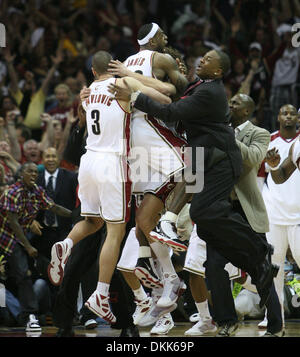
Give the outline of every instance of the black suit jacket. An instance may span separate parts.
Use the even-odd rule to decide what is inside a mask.
[[[67,170],[63,168],[59,168],[56,183],[54,195],[53,199],[55,203],[60,205],[71,210],[74,210],[76,203],[76,193],[78,182],[77,177],[77,173]],[[57,220],[59,229],[65,231],[70,232],[72,225],[72,219],[67,217],[57,216]],[[44,170],[39,173],[37,181],[37,185],[41,186],[46,188],[45,179],[45,172]],[[41,213],[38,217],[38,220],[41,224],[44,220],[44,213]]]
[[[194,149],[197,147],[205,147],[205,163],[209,162],[214,153],[218,149],[226,153],[232,164],[233,170],[236,177],[240,175],[242,167],[242,160],[240,152],[235,140],[234,132],[229,125],[230,112],[223,82],[219,79],[210,81],[196,81],[190,84],[183,97],[179,100],[170,104],[161,104],[155,101],[143,94],[139,94],[134,106],[138,109],[165,122],[181,121],[187,133],[188,144]]]

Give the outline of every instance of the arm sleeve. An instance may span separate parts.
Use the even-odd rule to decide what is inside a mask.
[[[237,144],[240,148],[243,161],[245,164],[252,167],[261,164],[265,157],[268,149],[268,147],[270,140],[270,134],[266,131],[261,131],[256,133],[250,145],[251,146],[248,146],[241,142],[237,140]]]
[[[185,97],[177,101],[170,104],[161,104],[153,100],[147,96],[141,93],[137,98],[135,102],[134,107],[144,112],[165,122],[171,122],[178,121],[187,122],[196,119],[202,120],[200,118],[206,114],[206,108],[211,107],[210,103],[211,99],[209,92],[205,90],[201,90],[188,97]]]
[[[39,200],[40,208],[40,209],[45,210],[52,208],[55,204],[53,200],[49,197],[44,188],[40,186],[37,186],[37,191]]]
[[[22,209],[22,208],[19,202],[20,202],[20,198],[19,195],[14,195],[10,190],[6,190],[8,191],[5,191],[1,200],[1,210],[6,211],[8,211],[12,213],[19,213]]]

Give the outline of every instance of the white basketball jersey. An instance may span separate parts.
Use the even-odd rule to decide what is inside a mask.
[[[131,114],[122,109],[117,100],[112,100],[112,96],[108,91],[109,84],[117,82],[115,78],[111,78],[103,81],[95,81],[90,85],[91,93],[85,102],[83,102],[83,107],[86,111],[86,120],[88,136],[86,143],[86,149],[97,152],[106,152],[115,153],[121,155],[127,155],[129,150],[130,140],[130,124]]]
[[[154,76],[152,72],[152,64],[153,56],[155,52],[153,51],[147,50],[143,50],[127,58],[124,63],[125,65],[130,71],[138,73],[148,77],[154,77]]]
[[[296,141],[293,148],[292,156],[292,160],[295,165],[300,171],[300,136],[298,136],[298,140],[296,140]]]
[[[270,173],[268,176],[266,182],[264,185],[262,193],[266,206],[270,223],[280,225],[293,225],[300,224],[300,203],[298,194],[300,185],[300,174],[299,170],[296,170],[287,181],[281,184],[275,184]],[[299,137],[288,140],[282,138],[279,132],[276,132],[271,135],[271,141],[268,150],[276,147],[281,157],[281,164],[288,156],[291,145],[297,140],[299,142]]]

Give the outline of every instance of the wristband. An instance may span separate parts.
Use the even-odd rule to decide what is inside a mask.
[[[133,108],[136,100],[137,100],[138,95],[142,92],[138,90],[138,91],[133,92],[131,95],[130,102],[131,108]]]

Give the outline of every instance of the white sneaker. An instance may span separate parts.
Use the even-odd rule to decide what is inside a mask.
[[[144,315],[140,321],[139,320],[138,326],[144,327],[146,326],[150,326],[154,324],[163,316],[177,309],[177,305],[176,303],[171,306],[167,307],[159,307],[155,304],[153,304],[148,312]]]
[[[157,305],[159,307],[166,307],[171,306],[176,302],[179,297],[184,291],[186,288],[185,282],[181,281],[177,274],[173,274],[165,273],[164,276],[164,287],[162,295],[160,299],[158,300]]]
[[[217,327],[212,323],[212,319],[206,319],[204,320],[200,319],[193,327],[186,331],[185,331],[184,335],[189,336],[200,336],[207,333],[212,333],[217,331]]]
[[[189,321],[193,323],[198,322],[200,319],[200,315],[199,313],[195,313],[193,314],[189,317]]]
[[[150,334],[160,335],[164,335],[168,333],[174,326],[174,323],[172,317],[170,313],[168,313],[158,319],[154,327],[151,329]]]
[[[267,329],[268,321],[266,315],[263,320],[258,324],[258,328],[261,329]]]
[[[151,297],[147,297],[147,298],[141,301],[137,300],[135,300],[136,306],[135,312],[134,313],[132,317],[133,317],[133,322],[136,326],[143,317],[150,309],[152,305],[153,301]]]
[[[71,252],[71,247],[67,244],[62,241],[56,243],[52,246],[51,253],[51,260],[49,265],[48,266],[48,277],[52,284],[57,286],[60,285],[63,279],[65,265]]]
[[[84,324],[85,329],[93,329],[97,327],[98,325],[97,321],[93,319],[88,319],[90,320],[87,320]]]
[[[29,317],[26,327],[26,332],[38,332],[42,331],[41,326],[40,328],[39,322],[35,315],[34,314],[30,314]]]
[[[108,297],[102,295],[95,291],[86,302],[85,305],[88,308],[94,313],[105,320],[112,324],[116,323],[116,318],[111,311],[109,302]]]

